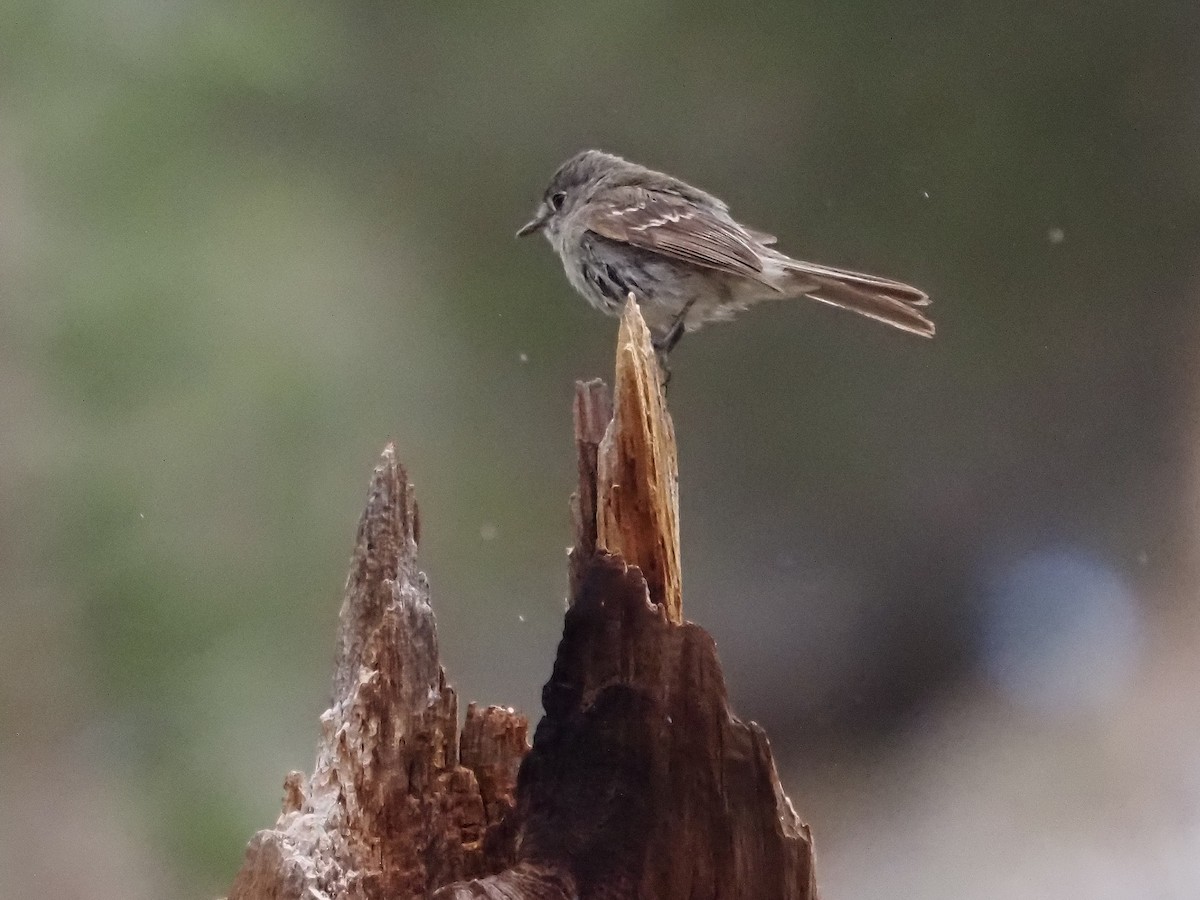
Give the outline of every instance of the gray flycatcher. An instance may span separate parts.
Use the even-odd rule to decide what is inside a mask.
[[[917,288],[893,280],[796,260],[772,248],[777,238],[737,223],[723,201],[678,179],[597,150],[585,150],[566,161],[553,176],[533,219],[516,233],[519,237],[542,231],[562,260],[569,283],[595,308],[617,316],[630,293],[634,294],[663,361],[685,332],[694,331],[706,323],[731,319],[734,314],[760,301],[804,296],[852,311],[924,337],[933,337],[936,326],[918,309],[929,304],[928,296]]]

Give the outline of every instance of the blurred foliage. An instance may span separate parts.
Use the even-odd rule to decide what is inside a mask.
[[[1174,529],[1182,329],[1190,326],[1200,187],[1193,3],[808,3],[362,4],[12,0],[0,29],[0,372],[9,386],[0,456],[0,565],[8,635],[0,647],[5,757],[30,760],[42,745],[69,748],[112,776],[147,833],[166,889],[195,897],[227,886],[247,836],[273,819],[283,772],[305,766],[327,687],[336,604],[363,488],[376,451],[393,435],[419,487],[429,567],[451,676],[466,697],[535,708],[560,625],[570,452],[570,380],[609,372],[613,327],[571,294],[548,249],[510,239],[561,157],[591,144],[667,169],[715,191],[798,256],[897,275],[930,290],[940,334],[932,347],[802,304],[755,312],[683,342],[671,392],[681,444],[689,613],[718,635],[739,707],[768,725],[785,759],[829,735],[881,729],[968,665],[971,585],[987,560],[1050,541],[1078,542],[1128,569],[1147,552],[1161,574]]]

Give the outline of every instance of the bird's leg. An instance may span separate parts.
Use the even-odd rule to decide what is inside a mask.
[[[678,344],[685,332],[685,319],[695,299],[688,301],[672,321],[671,325],[663,335],[652,340],[660,367],[663,373],[663,384],[664,390],[669,383],[671,376],[671,371],[668,360],[669,354]]]
[[[680,341],[685,332],[685,322],[686,316],[694,302],[694,299],[688,301],[681,310],[674,318],[670,326],[662,336],[654,339],[653,343],[660,356],[660,361],[664,360]]]
[[[664,389],[671,379],[671,369],[669,363],[669,355],[671,351],[678,343],[682,335],[683,331],[678,319],[670,330],[660,337],[653,337],[652,343],[662,376],[662,382]]]

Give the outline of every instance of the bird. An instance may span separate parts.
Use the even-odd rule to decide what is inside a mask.
[[[736,313],[765,300],[805,297],[860,314],[918,336],[933,338],[936,325],[922,310],[931,302],[926,292],[900,281],[797,260],[775,249],[776,237],[737,222],[724,201],[679,179],[594,148],[577,153],[560,166],[546,187],[533,218],[516,232],[519,238],[541,231],[561,259],[569,282],[593,307],[616,317],[632,293],[651,334],[662,364],[684,335],[712,322],[730,321]]]

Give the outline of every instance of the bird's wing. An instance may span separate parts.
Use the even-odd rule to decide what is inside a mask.
[[[609,190],[591,200],[585,223],[587,228],[599,235],[696,265],[762,281],[763,264],[755,248],[756,238],[722,214],[672,193],[632,187],[622,187]]]

